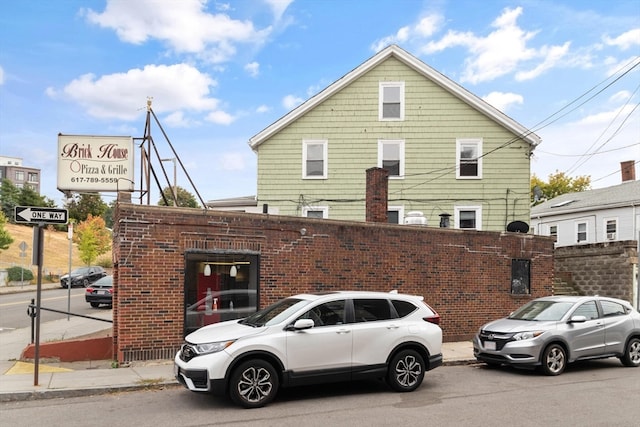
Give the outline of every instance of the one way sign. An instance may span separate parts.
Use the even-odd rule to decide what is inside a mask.
[[[65,209],[61,209],[42,207],[25,207],[15,206],[15,219],[17,223],[37,223],[60,224],[66,224],[68,221],[68,211]]]

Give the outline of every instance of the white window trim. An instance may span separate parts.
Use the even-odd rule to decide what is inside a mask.
[[[323,215],[322,219],[327,219],[328,217],[329,207],[327,206],[307,206],[302,208],[302,215],[303,217],[307,217],[307,212],[310,211],[322,211]]]
[[[327,179],[328,175],[328,141],[324,139],[304,139],[302,142],[302,179]],[[307,146],[311,144],[317,145],[321,144],[323,147],[323,171],[322,175],[314,176],[307,176]]]
[[[387,140],[379,139],[378,142],[378,167],[383,168],[383,146],[388,144],[392,144],[399,145],[399,154],[400,158],[399,171],[399,176],[389,175],[389,179],[404,179],[405,169],[405,140]]]
[[[589,241],[589,231],[588,222],[585,221],[575,222],[575,235],[574,233],[576,243],[580,244],[581,243],[588,243]],[[581,225],[584,224],[585,226],[585,240],[578,240],[579,228],[580,224]]]
[[[404,121],[405,117],[405,84],[403,81],[397,82],[386,81],[384,82],[379,82],[379,121]],[[384,100],[383,95],[385,87],[400,87],[400,118],[387,118],[383,117],[383,108]]]
[[[460,179],[465,180],[469,179],[473,180],[482,179],[483,171],[482,161],[483,159],[483,138],[456,138],[456,179]],[[478,159],[478,172],[477,176],[460,176],[461,152],[461,147],[464,143],[465,145],[472,144],[477,145]]]
[[[482,230],[482,206],[475,205],[473,206],[454,206],[454,226],[456,229],[460,229],[460,211],[475,211],[476,215],[476,228],[472,229],[473,228],[464,228],[464,230]]]
[[[619,231],[619,222],[618,217],[608,217],[603,219],[603,241],[611,241],[616,240],[618,239]],[[607,222],[610,222],[608,221],[613,221],[615,222],[616,230],[612,239],[609,238],[609,234],[607,230]]]
[[[393,211],[398,212],[398,217],[399,221],[398,224],[402,224],[403,223],[404,215],[404,206],[388,206],[387,209],[387,211]]]

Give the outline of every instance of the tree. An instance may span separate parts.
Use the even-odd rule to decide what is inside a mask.
[[[4,250],[8,249],[11,244],[14,240],[5,228],[5,224],[7,223],[7,219],[4,213],[0,211],[0,250]]]
[[[69,219],[73,219],[78,223],[85,221],[90,215],[94,217],[103,216],[109,207],[102,199],[99,193],[83,193],[79,195],[75,194],[67,204],[68,213]]]
[[[531,188],[531,202],[537,204],[549,199],[551,199],[563,194],[577,192],[581,192],[590,189],[591,181],[590,176],[581,176],[574,178],[569,177],[563,172],[556,171],[556,174],[550,174],[547,182],[540,180],[535,174],[532,176],[530,184]]]
[[[6,178],[2,180],[0,188],[0,199],[1,209],[5,216],[8,221],[13,222],[15,221],[15,207],[20,205],[20,191],[10,180]]]
[[[190,207],[195,208],[200,207],[194,195],[190,193],[182,187],[178,186],[176,187],[177,199],[177,206],[182,207]],[[164,199],[162,198],[156,203],[160,206],[174,206],[174,198],[173,194],[172,187],[165,187],[162,192]]]
[[[105,221],[100,217],[95,217],[89,214],[86,220],[79,223],[74,229],[73,241],[77,244],[81,259],[86,265],[90,265],[101,255],[108,252],[111,248],[111,243],[112,239],[111,234],[105,227]]]

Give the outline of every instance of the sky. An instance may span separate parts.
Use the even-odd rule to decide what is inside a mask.
[[[571,177],[590,176],[593,189],[621,184],[620,162],[632,160],[636,162],[636,179],[640,179],[640,7],[638,0],[486,0],[249,0],[235,1],[191,0],[23,0],[0,2],[0,155],[22,158],[24,166],[42,169],[41,193],[62,206],[65,197],[57,188],[57,134],[144,136],[149,97],[161,129],[152,118],[150,131],[161,158],[173,158],[172,145],[181,161],[164,163],[170,183],[161,181],[163,188],[172,184],[175,163],[178,185],[205,201],[257,194],[256,155],[247,144],[250,138],[390,44],[396,44],[539,135],[542,140],[531,160],[531,172],[544,181],[558,171]],[[102,199],[109,203],[116,195],[104,193]],[[141,167],[138,151],[135,166]],[[156,192],[150,203],[159,201]]]

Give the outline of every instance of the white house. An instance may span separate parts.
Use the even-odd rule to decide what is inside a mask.
[[[615,186],[561,195],[531,208],[531,228],[533,233],[539,235],[556,236],[556,247],[613,241],[640,240],[640,181],[632,180]]]

